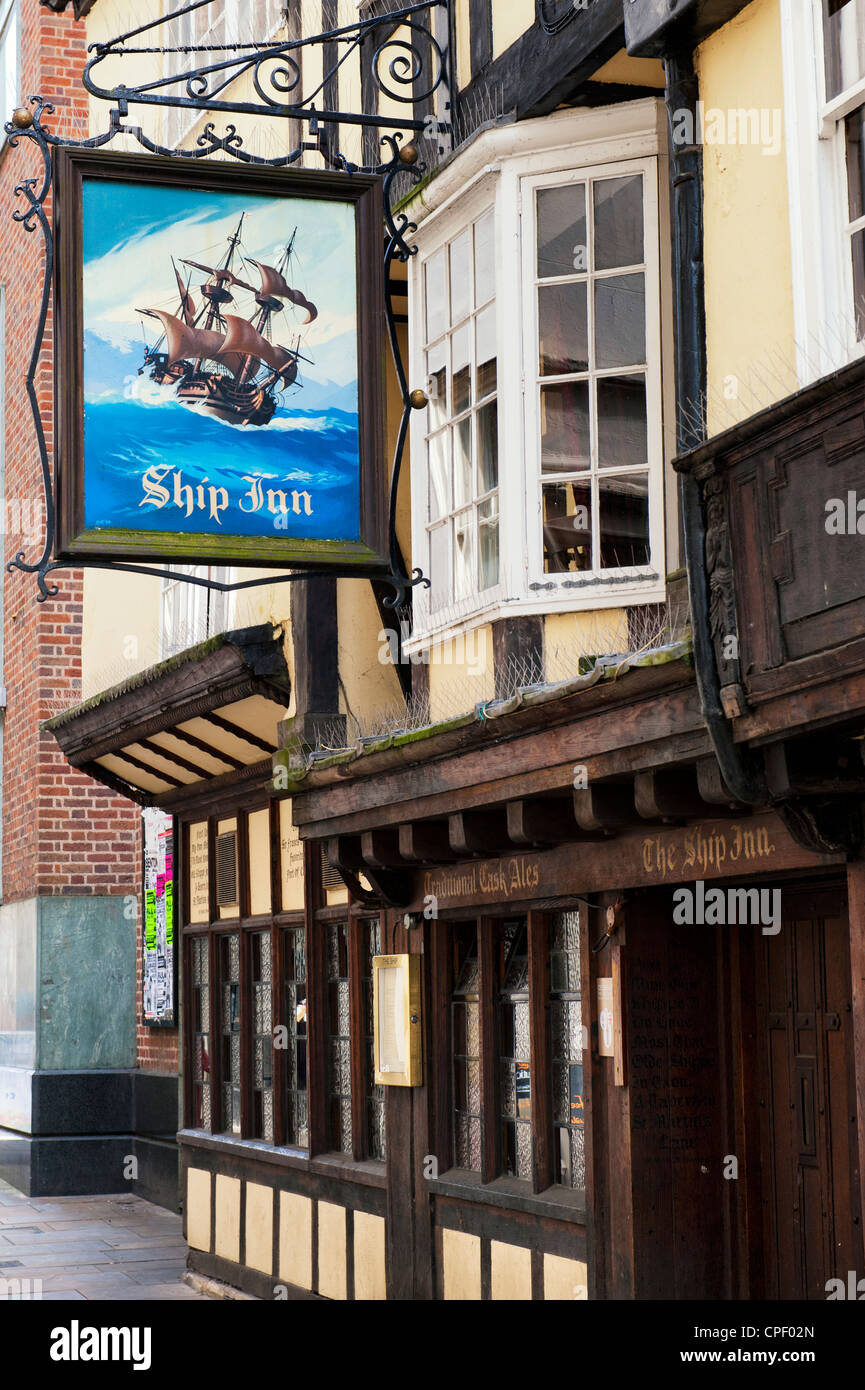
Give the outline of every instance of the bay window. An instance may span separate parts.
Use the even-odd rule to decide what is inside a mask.
[[[430,399],[426,444],[429,575],[432,581],[430,605],[433,610],[496,587],[499,575],[497,370],[494,234],[494,213],[489,209],[426,260],[424,271],[425,346],[427,393]]]
[[[865,0],[822,0],[825,100],[823,116],[824,134],[833,133],[837,125],[842,133],[847,186],[846,215],[844,220],[845,256],[852,275],[853,313],[856,335],[860,341],[865,339],[865,203],[862,198],[865,167],[863,160],[863,131],[865,127]]]
[[[419,253],[410,266],[410,375],[425,386],[429,405],[412,419],[411,449],[414,558],[431,582],[429,591],[416,591],[412,652],[442,634],[517,611],[543,613],[663,601],[665,576],[659,200],[656,132],[628,145],[640,156],[609,160],[616,139],[591,140],[582,156],[578,140],[525,155],[505,130],[497,132],[497,150],[510,137],[514,148],[480,170],[439,207],[417,212]],[[575,130],[586,129],[586,117],[568,113]]]

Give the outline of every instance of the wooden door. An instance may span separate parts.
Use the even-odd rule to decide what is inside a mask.
[[[758,953],[758,1080],[761,1123],[761,1167],[765,1297],[772,1299],[826,1299],[826,1281],[861,1267],[861,1231],[855,1219],[858,1207],[855,1173],[856,1114],[853,1075],[851,991],[846,902],[841,892],[782,892],[783,923],[777,936],[763,936]]]

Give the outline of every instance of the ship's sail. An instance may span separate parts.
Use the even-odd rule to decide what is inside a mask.
[[[255,293],[255,288],[235,275],[230,270],[222,268],[213,268],[201,263],[182,257],[184,263],[211,276],[223,285],[228,284]]]
[[[196,312],[194,301],[188,290],[184,284],[180,274],[172,260],[173,265],[178,288],[180,295],[180,305],[184,322],[188,325],[192,325],[194,321]]]
[[[245,319],[238,316],[225,314],[224,321],[228,326],[220,353],[220,360],[225,361],[228,357],[249,356],[257,359],[281,374],[295,359],[294,354],[287,349],[272,343],[266,339]]]
[[[210,330],[191,327],[173,315],[161,310],[150,310],[162,322],[166,338],[168,363],[173,363],[185,359],[192,360],[201,358],[223,363],[235,374],[242,369],[246,354],[240,355],[225,352],[225,339],[223,334]]]
[[[287,299],[296,306],[306,309],[308,315],[303,324],[311,323],[318,315],[317,307],[299,291],[289,286],[281,272],[276,268],[257,261],[251,258],[247,258],[251,264],[255,264],[261,279],[261,286],[260,295],[268,297],[279,297]]]
[[[249,358],[265,364],[281,375],[295,362],[295,354],[286,348],[270,343],[245,319],[232,315],[223,316],[228,329],[225,334],[205,329],[191,327],[172,314],[159,310],[150,310],[162,322],[166,338],[168,362],[172,363],[182,360],[204,359],[223,364],[235,375],[239,375]]]

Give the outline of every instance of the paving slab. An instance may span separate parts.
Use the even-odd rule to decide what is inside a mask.
[[[187,1245],[183,1242],[181,1217],[136,1197],[115,1194],[83,1197],[29,1198],[0,1181],[0,1279],[41,1279],[43,1301],[210,1301],[207,1296],[181,1281],[186,1268]]]

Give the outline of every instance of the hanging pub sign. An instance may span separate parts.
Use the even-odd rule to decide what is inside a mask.
[[[173,817],[157,808],[147,808],[142,811],[144,841],[142,1022],[149,1027],[172,1027],[177,1025],[175,999],[176,978],[174,942],[173,869]]]
[[[307,567],[345,566],[380,572],[385,568],[386,520],[382,413],[383,291],[380,181],[368,176],[284,170],[61,149],[54,152],[57,193],[56,360],[58,559],[98,558]]]

